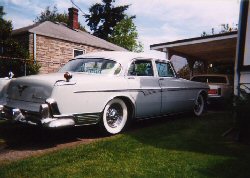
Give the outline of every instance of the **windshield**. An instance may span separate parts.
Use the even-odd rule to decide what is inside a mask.
[[[67,72],[65,71],[74,72],[80,72],[92,74],[112,74],[116,75],[120,73],[121,69],[121,65],[118,63],[114,61],[105,59],[97,58],[84,58],[86,59],[81,58],[79,59],[75,59],[70,61],[58,71],[61,72]]]

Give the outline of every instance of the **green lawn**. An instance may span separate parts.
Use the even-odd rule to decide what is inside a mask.
[[[143,124],[142,128],[133,128],[123,134],[101,140],[94,143],[80,145],[75,148],[66,149],[41,156],[33,157],[23,160],[0,165],[0,177],[78,177],[113,177],[111,178],[121,177],[218,177],[233,178],[238,177],[250,177],[250,146],[237,143],[228,138],[222,137],[222,133],[233,126],[233,120],[230,113],[211,113],[205,115],[200,119],[189,117],[172,117],[165,120],[161,119],[154,121],[145,121],[134,124]]]

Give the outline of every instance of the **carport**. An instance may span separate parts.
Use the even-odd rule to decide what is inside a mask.
[[[157,50],[166,53],[169,60],[171,60],[172,56],[174,55],[186,58],[188,64],[191,72],[190,76],[194,75],[193,74],[193,69],[195,61],[202,61],[204,64],[206,70],[210,64],[230,64],[234,65],[236,53],[237,35],[237,31],[236,31],[226,33],[207,36],[180,40],[169,42],[150,45],[150,50]]]

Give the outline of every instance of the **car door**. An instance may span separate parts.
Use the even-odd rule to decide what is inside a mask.
[[[150,117],[156,116],[160,114],[161,108],[161,89],[159,85],[159,79],[155,75],[155,66],[153,65],[153,61],[150,59],[135,59],[130,65],[127,76],[128,85],[130,88],[131,93],[133,96],[135,100],[136,106],[135,105],[136,112],[136,114],[135,112],[137,118]]]
[[[187,90],[186,89],[185,84],[182,80],[177,78],[173,68],[170,62],[164,61],[155,61],[159,79],[159,84],[162,90],[162,104],[161,113],[164,114],[180,112],[184,111],[190,108],[190,104],[192,102],[188,100],[189,95],[189,91]]]

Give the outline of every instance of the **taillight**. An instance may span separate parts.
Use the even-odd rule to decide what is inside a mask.
[[[216,89],[209,89],[208,92],[208,94],[218,94],[218,90]]]

